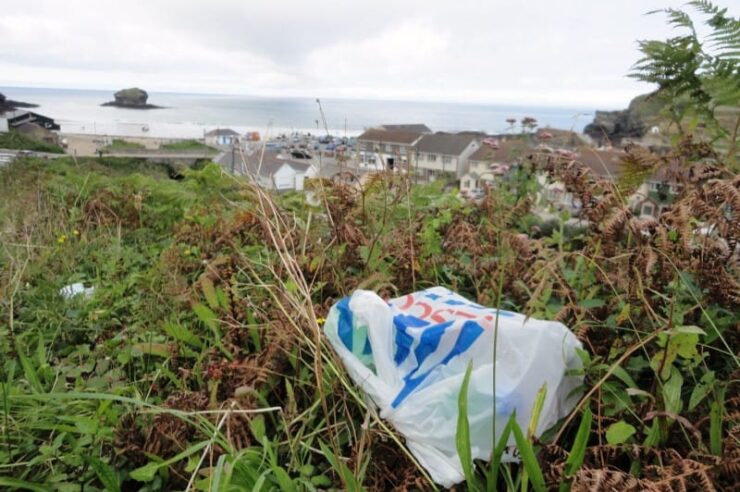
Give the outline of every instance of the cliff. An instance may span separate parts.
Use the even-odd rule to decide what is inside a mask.
[[[30,103],[23,102],[10,100],[6,98],[4,94],[0,93],[0,114],[20,108],[33,108],[38,107],[38,105]]]
[[[654,93],[637,96],[630,103],[627,109],[615,111],[596,111],[594,120],[584,128],[584,133],[599,143],[604,144],[608,142],[618,146],[623,138],[640,138],[644,136],[650,127],[657,123],[660,119],[659,115],[662,105]]]

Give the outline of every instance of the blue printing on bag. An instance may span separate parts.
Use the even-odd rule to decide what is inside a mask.
[[[349,297],[345,297],[338,302],[337,308],[339,312],[338,327],[338,334],[340,339],[344,344],[348,350],[352,351],[353,341],[353,315],[349,307]]]
[[[392,408],[397,408],[438,366],[448,364],[453,358],[463,353],[471,347],[475,341],[484,331],[482,327],[475,321],[466,321],[463,325],[454,346],[441,362],[434,365],[430,370],[417,377],[413,377],[420,367],[422,361],[418,361],[417,367],[404,377],[404,386],[391,404]],[[441,324],[446,326],[440,330],[435,330],[434,333],[426,342],[430,346],[438,347],[439,341],[446,328],[452,324],[451,322]],[[440,324],[429,328],[436,328]],[[425,337],[422,333],[422,339]],[[424,357],[428,356],[429,352]]]

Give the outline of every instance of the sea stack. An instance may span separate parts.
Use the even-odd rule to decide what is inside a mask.
[[[110,106],[133,109],[156,109],[161,107],[147,103],[148,97],[148,93],[144,90],[136,87],[121,90],[115,93],[114,96],[115,100],[102,104],[102,106]]]

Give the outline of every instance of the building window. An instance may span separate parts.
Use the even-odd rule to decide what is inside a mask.
[[[436,154],[427,154],[427,160],[430,162],[436,162],[437,158]]]
[[[649,183],[649,187],[650,191],[654,191],[655,192],[659,190],[660,186],[661,185],[657,182],[653,182],[655,181]]]
[[[452,158],[448,156],[443,156],[442,161],[443,164],[448,165],[446,164],[451,164],[452,160]]]
[[[386,153],[390,153],[391,151],[391,145],[389,144],[385,144],[384,147],[384,149]]]
[[[647,216],[653,216],[654,210],[654,208],[652,204],[646,203],[642,205],[642,210],[641,214]]]
[[[392,145],[392,152],[397,154],[398,153],[400,152],[400,148],[399,145]]]
[[[463,181],[463,188],[465,188],[466,189],[471,187],[471,184],[469,179],[467,179]]]

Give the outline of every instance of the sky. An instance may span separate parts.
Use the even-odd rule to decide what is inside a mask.
[[[372,98],[612,108],[624,107],[632,97],[652,89],[625,76],[639,56],[636,39],[665,38],[672,34],[662,15],[643,15],[648,11],[684,3],[668,0],[528,0],[524,1],[482,0],[125,0],[10,0],[3,2],[0,20],[0,86],[117,89],[136,85],[150,91],[314,97]]]

